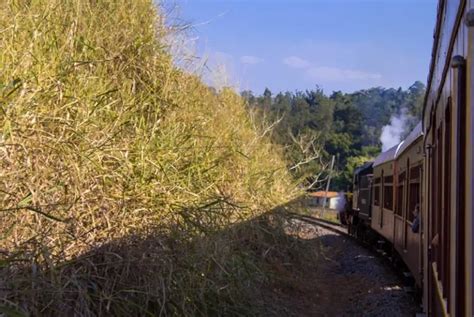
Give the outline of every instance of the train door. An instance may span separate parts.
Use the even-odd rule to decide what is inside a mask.
[[[454,178],[451,194],[454,200],[450,205],[453,212],[454,226],[453,243],[452,243],[454,258],[454,281],[453,298],[452,296],[454,306],[451,310],[454,316],[465,316],[467,311],[466,307],[468,303],[466,299],[466,257],[465,246],[466,232],[465,228],[466,220],[465,200],[466,182],[466,76],[466,60],[461,56],[454,56],[452,60],[453,74],[453,109],[452,114],[455,125],[451,132],[454,134],[452,140],[455,142],[452,148],[455,159],[453,163],[455,164],[455,169],[453,174]]]
[[[419,229],[420,230],[419,235],[419,242],[418,257],[419,261],[418,265],[419,271],[420,285],[423,285],[424,263],[425,262],[424,257],[424,252],[423,248],[424,244],[424,235],[425,237],[424,229],[420,219]],[[419,170],[420,170],[419,187],[419,217],[422,219],[422,211],[424,207],[423,205],[424,201],[423,199],[424,187],[424,183],[423,181],[425,176],[424,171],[423,165],[424,164],[420,163]]]
[[[403,247],[406,251],[407,247],[407,226],[406,226],[408,215],[409,209],[410,189],[410,160],[411,159],[407,158],[406,167],[406,172],[407,174],[405,180],[405,196],[406,198],[404,206],[404,210],[405,210],[403,218],[404,227],[403,238]]]
[[[440,135],[441,131],[434,119],[432,129],[432,146],[430,156],[432,178],[430,185],[431,185],[430,194],[431,207],[429,210],[430,219],[428,240],[427,240],[429,251],[429,260],[430,284],[429,291],[431,292],[430,297],[430,306],[432,309],[432,316],[442,316],[446,315],[446,308],[443,304],[441,292],[442,288],[440,284],[440,249],[439,244],[441,239],[440,234],[441,223],[440,210],[442,187],[441,166],[440,157],[442,154],[442,148]]]
[[[430,317],[432,314],[433,288],[431,267],[432,259],[432,252],[430,243],[432,232],[432,224],[431,210],[433,205],[432,200],[432,195],[434,190],[433,183],[433,145],[434,141],[433,132],[433,127],[435,119],[434,113],[431,113],[429,120],[428,129],[425,133],[424,149],[425,153],[425,168],[427,172],[425,176],[425,183],[426,185],[424,189],[425,197],[422,216],[422,222],[424,230],[425,240],[425,244],[423,245],[424,251],[424,258],[426,259],[424,269],[424,289],[425,291],[423,295],[424,310]],[[432,109],[435,108],[433,104]]]
[[[450,306],[452,302],[450,299],[451,289],[451,275],[452,269],[451,236],[451,220],[452,216],[451,201],[452,173],[452,144],[451,140],[452,134],[452,125],[451,112],[452,102],[450,96],[444,114],[444,130],[443,141],[444,145],[443,172],[443,183],[444,187],[443,192],[443,202],[441,206],[441,220],[442,226],[440,234],[441,240],[441,255],[440,264],[442,268],[442,273],[441,280],[443,287],[443,297],[447,299],[447,310],[450,311]]]
[[[371,220],[372,228],[376,229],[380,224],[380,219],[379,221],[381,206],[381,178],[378,174],[377,176],[379,177],[375,177],[373,183],[372,189],[373,193],[372,197],[373,197],[372,211]],[[375,170],[374,173],[375,175]]]
[[[384,189],[385,187],[384,172],[382,169],[381,178],[381,195],[380,214],[380,221],[379,225],[381,229],[383,226],[383,218],[384,212],[385,196]]]
[[[406,184],[407,167],[402,167],[399,172],[398,174],[396,186],[394,186],[396,199],[395,201],[394,224],[394,243],[395,247],[400,253],[403,257],[404,250],[406,250],[405,243],[405,210],[406,212],[405,204],[407,196],[405,194]],[[402,164],[398,165],[402,166]]]
[[[466,290],[466,300],[471,299],[471,304],[466,309],[466,315],[474,315],[474,162],[474,138],[472,137],[474,134],[474,83],[473,79],[474,75],[474,1],[470,0],[471,7],[466,16],[466,21],[467,28],[466,32],[468,41],[466,46],[467,52],[466,86],[468,90],[466,94],[466,110],[467,108],[466,118],[468,118],[467,131],[467,135],[472,136],[466,145],[467,163],[466,174],[468,178],[466,192],[469,198],[466,202],[466,210],[470,211],[467,216],[466,223],[468,227],[466,239],[469,243],[467,250],[469,262],[468,261],[467,279],[470,283],[470,287]]]
[[[430,135],[428,148],[428,168],[429,172],[428,181],[428,188],[426,188],[428,195],[426,210],[427,210],[426,229],[427,229],[426,236],[426,246],[428,251],[427,258],[427,286],[428,313],[429,316],[441,316],[443,310],[439,303],[437,294],[438,292],[436,260],[437,256],[436,237],[438,233],[437,221],[439,221],[437,200],[439,189],[439,185],[441,182],[438,171],[438,136],[436,112],[434,110],[431,116],[429,134]],[[434,104],[432,109],[437,109]]]

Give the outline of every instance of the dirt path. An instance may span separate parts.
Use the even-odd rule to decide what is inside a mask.
[[[280,300],[287,309],[283,314],[293,316],[414,316],[418,309],[418,305],[415,301],[413,295],[404,291],[402,283],[399,278],[383,260],[348,237],[333,232],[299,220],[294,220],[298,224],[296,235],[306,243],[311,244],[320,249],[318,258],[295,266],[287,265],[278,268],[280,276],[272,287],[271,298]],[[269,315],[276,315],[270,312]]]

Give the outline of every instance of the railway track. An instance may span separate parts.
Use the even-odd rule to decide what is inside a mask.
[[[316,225],[334,232],[348,237],[352,239],[356,240],[353,236],[349,235],[347,228],[338,223],[318,218],[310,216],[303,215],[295,213],[290,213],[290,215],[293,219],[297,219],[311,224]]]
[[[289,213],[293,218],[326,229],[350,239],[359,245],[370,251],[375,255],[382,259],[386,266],[390,267],[405,282],[405,291],[410,292],[416,292],[416,289],[412,285],[412,277],[410,272],[405,268],[402,269],[395,264],[393,256],[389,254],[375,244],[372,244],[357,238],[354,236],[348,233],[348,229],[342,225],[338,223],[314,217],[310,216],[302,215],[294,213]]]
[[[388,257],[377,251],[374,245],[370,245],[348,234],[348,229],[338,223],[295,213],[289,213],[288,218],[319,230],[302,230],[310,233],[304,237],[303,243],[314,243],[315,248],[322,247],[321,252],[322,256],[317,259],[315,276],[307,276],[307,280],[311,278],[314,285],[320,285],[312,291],[317,298],[313,301],[318,303],[318,311],[319,315],[380,316],[413,316],[419,312],[419,301],[410,290],[399,270],[395,269]],[[341,298],[351,299],[347,301],[340,302]],[[334,303],[341,303],[340,305],[334,305]],[[333,286],[328,288],[327,284]]]

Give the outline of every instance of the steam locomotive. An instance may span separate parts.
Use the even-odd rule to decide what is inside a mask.
[[[384,241],[385,249],[390,251],[405,264],[422,293],[424,312],[429,316],[474,316],[474,246],[473,242],[474,216],[474,81],[474,0],[439,0],[433,50],[422,121],[404,141],[355,170],[353,181],[353,202],[350,232],[363,238],[376,237],[378,242]]]

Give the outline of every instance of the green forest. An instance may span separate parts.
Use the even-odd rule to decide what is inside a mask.
[[[335,156],[335,163],[332,175],[331,189],[338,191],[349,191],[353,171],[355,167],[374,158],[382,149],[380,138],[384,126],[389,125],[392,117],[404,117],[404,125],[401,137],[405,137],[420,120],[425,89],[424,84],[418,81],[405,90],[401,89],[376,87],[351,93],[336,91],[329,95],[317,86],[314,90],[272,93],[267,87],[262,95],[256,95],[250,91],[242,91],[242,96],[246,99],[248,106],[261,121],[271,128],[271,138],[273,142],[284,147],[290,171],[310,189],[318,189],[326,185],[331,158]]]

